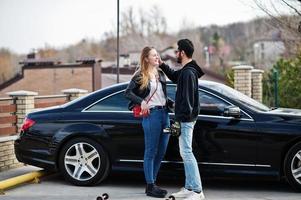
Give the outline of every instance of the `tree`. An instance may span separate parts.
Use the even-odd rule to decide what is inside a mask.
[[[46,46],[42,49],[38,49],[38,52],[37,52],[40,58],[53,58],[57,56],[58,52],[56,49],[48,46]]]
[[[149,11],[145,11],[141,9],[139,10],[138,14],[135,14],[133,7],[129,7],[126,11],[122,13],[122,18],[120,21],[120,25],[121,35],[125,36],[132,35],[136,36],[138,35],[142,37],[148,36],[154,34],[158,35],[162,34],[166,34],[167,25],[165,17],[162,14],[162,12],[158,6],[153,6]]]
[[[167,27],[167,23],[165,18],[162,14],[162,12],[158,6],[153,6],[150,11],[148,15],[148,34],[153,34],[153,33],[157,35],[165,34],[166,32]]]
[[[122,20],[120,20],[120,27],[121,35],[132,35],[130,34],[136,35],[138,33],[139,27],[138,29],[138,24],[134,14],[133,7],[129,7],[126,12],[123,12],[122,15]]]
[[[290,59],[280,59],[269,72],[264,78],[263,98],[265,103],[270,106],[274,106],[274,83],[275,79],[273,75],[274,71],[277,70],[279,79],[278,80],[278,86],[279,106],[282,107],[297,108],[301,109],[301,78],[300,80],[301,74],[301,53],[296,58]]]
[[[16,74],[18,70],[18,66],[17,62],[18,58],[17,55],[16,55],[9,50],[4,48],[1,48],[0,51],[0,84],[1,84],[6,81],[13,77]]]
[[[204,45],[202,41],[202,36],[201,31],[190,26],[190,29],[189,27],[185,27],[183,30],[178,33],[176,38],[174,38],[173,43],[176,43],[178,39],[183,38],[187,38],[191,40],[194,45],[194,50],[193,59],[197,61],[200,65],[204,65],[205,64],[204,53]]]
[[[301,0],[275,0],[271,1],[257,0],[253,0],[258,8],[271,17],[272,21],[271,21],[270,25],[277,28],[281,31],[281,37],[284,42],[286,46],[287,52],[288,55],[293,57],[299,54],[301,50],[301,36],[300,38],[301,30]],[[284,15],[283,7],[288,15]]]
[[[216,32],[215,32],[212,37],[211,40],[211,45],[209,51],[212,56],[212,60],[214,61],[215,60],[217,69],[222,69],[222,73],[225,74],[226,74],[226,67],[224,62],[226,54],[230,53],[229,52],[229,50],[227,47],[223,38]],[[215,56],[215,59],[214,58]]]

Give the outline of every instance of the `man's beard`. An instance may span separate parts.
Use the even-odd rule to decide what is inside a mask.
[[[181,64],[182,62],[182,58],[180,54],[177,58],[177,63]]]

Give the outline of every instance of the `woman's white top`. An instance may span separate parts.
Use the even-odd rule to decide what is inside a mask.
[[[148,100],[154,92],[156,88],[156,84],[158,84],[157,89],[155,93],[152,97],[150,101],[148,102],[149,108],[151,108],[155,106],[165,106],[166,104],[166,99],[163,90],[161,82],[155,78],[150,80],[150,89],[151,87],[150,93],[145,100],[145,101],[149,101]]]

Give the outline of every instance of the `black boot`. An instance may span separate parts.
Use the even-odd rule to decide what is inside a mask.
[[[160,198],[164,198],[166,196],[167,192],[166,190],[163,190],[159,188],[159,187],[154,184],[147,184],[145,193],[146,193],[147,196],[155,197]]]
[[[165,190],[161,188],[155,184],[154,183],[154,187],[156,187],[162,194],[166,195],[168,193],[167,190]]]

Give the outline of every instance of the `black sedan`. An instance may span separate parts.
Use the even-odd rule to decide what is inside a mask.
[[[25,120],[19,137],[15,142],[15,151],[17,159],[21,162],[54,171],[60,171],[68,181],[76,185],[92,185],[104,180],[112,170],[141,170],[143,165],[144,143],[141,119],[133,117],[132,112],[128,110],[128,101],[124,96],[124,91],[128,83],[123,83],[102,89],[63,105],[30,113]],[[293,109],[271,109],[260,103],[225,85],[208,81],[199,81],[199,96],[201,104],[201,109],[195,127],[193,145],[194,153],[198,162],[202,176],[211,175],[209,176],[239,175],[240,177],[259,176],[277,178],[285,177],[292,187],[300,191],[301,187],[301,110]],[[166,155],[161,168],[161,172],[167,171],[177,173],[183,170],[183,164],[179,153],[177,137],[171,137]],[[168,96],[174,99],[176,86],[168,83]],[[174,119],[174,114],[170,112],[170,118]]]

